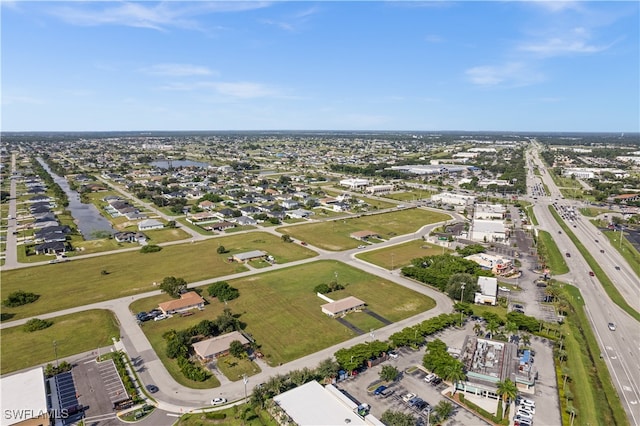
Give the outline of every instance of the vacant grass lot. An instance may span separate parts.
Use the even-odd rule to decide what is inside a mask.
[[[345,327],[321,312],[321,305],[327,303],[316,296],[313,290],[316,285],[334,280],[337,272],[339,284],[345,285],[346,289],[328,294],[334,300],[352,295],[365,301],[370,310],[393,322],[401,320],[433,308],[436,304],[431,298],[414,292],[391,282],[363,272],[339,262],[331,261],[321,261],[231,281],[228,283],[240,291],[240,297],[226,303],[232,312],[239,315],[239,320],[246,325],[245,330],[255,338],[270,365],[276,365],[302,357],[356,336]],[[214,299],[202,311],[188,317],[174,317],[164,321],[144,323],[143,330],[165,365],[168,361],[164,354],[166,348],[161,334],[171,329],[184,329],[205,319],[213,320],[222,313],[225,305]],[[148,310],[169,299],[165,294],[135,302],[130,308],[135,312]]]
[[[253,250],[263,250],[274,256],[279,264],[316,256],[315,252],[295,244],[282,242],[280,238],[266,233],[248,233],[196,242],[166,246],[160,252],[144,254],[136,251],[83,259],[75,259],[69,262],[7,271],[2,272],[2,285],[0,289],[0,297],[3,301],[13,291],[22,290],[42,295],[37,302],[3,311],[15,314],[14,320],[72,307],[155,290],[153,283],[162,281],[165,276],[183,277],[187,283],[245,271],[246,267],[240,264],[226,262],[227,257],[235,253]],[[222,244],[230,253],[218,254],[217,249]],[[109,273],[104,275],[103,270]]]
[[[426,243],[422,240],[414,240],[402,244],[357,254],[356,257],[367,262],[380,266],[387,269],[397,269],[411,264],[411,260],[416,258],[442,254],[443,248],[438,246]],[[448,253],[450,249],[443,250]]]
[[[376,232],[385,240],[395,236],[415,232],[421,227],[425,225],[451,219],[447,214],[418,209],[408,209],[393,212],[342,219],[326,222],[278,228],[279,232],[287,234],[321,248],[336,251],[355,248],[362,243],[350,237],[350,234],[357,231],[368,230]]]
[[[409,191],[387,194],[381,195],[385,198],[392,199],[400,201],[412,201],[419,200],[431,197],[432,193],[431,191],[423,190],[413,190]]]
[[[119,326],[113,314],[107,310],[93,310],[52,318],[53,325],[48,328],[30,333],[23,331],[23,325],[0,330],[2,342],[0,349],[2,362],[0,370],[0,375],[48,362],[55,362],[55,352],[53,344],[55,340],[58,357],[60,359],[83,352],[92,350],[112,344],[112,337],[120,339]]]

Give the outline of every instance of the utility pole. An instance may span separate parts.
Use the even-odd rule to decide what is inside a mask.
[[[56,361],[56,367],[59,367],[58,357],[57,348],[57,341],[55,340],[53,340],[53,344],[55,357]]]
[[[463,297],[464,293],[465,285],[463,282],[461,285],[461,305],[463,302]],[[462,325],[463,317],[463,312],[461,309],[461,323]]]

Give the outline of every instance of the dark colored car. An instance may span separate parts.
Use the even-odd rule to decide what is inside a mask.
[[[374,390],[374,395],[378,395],[384,391],[387,387],[383,385],[380,386]]]
[[[151,393],[155,393],[159,391],[158,387],[152,384],[148,384],[147,386],[146,384],[146,389]]]

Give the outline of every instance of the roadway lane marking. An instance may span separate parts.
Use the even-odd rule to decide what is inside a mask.
[[[167,416],[176,417],[181,417],[181,415],[177,414],[170,413],[166,413]]]

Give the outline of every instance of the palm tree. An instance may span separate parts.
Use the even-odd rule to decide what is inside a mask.
[[[476,322],[473,328],[473,329],[476,335],[479,335],[482,328],[480,324]]]
[[[461,381],[466,379],[466,374],[464,370],[463,365],[460,361],[455,360],[446,366],[443,372],[442,378],[447,381],[453,382],[454,388],[454,394],[457,389],[457,384]]]
[[[496,392],[502,399],[504,407],[503,409],[506,408],[506,399],[514,399],[517,395],[517,385],[508,378],[503,381],[499,381],[497,384],[497,388]]]
[[[451,402],[442,400],[434,407],[434,410],[438,417],[439,418],[443,420],[447,419],[452,413],[454,408]]]
[[[522,344],[525,346],[529,346],[531,342],[530,338],[530,334],[528,333],[524,333],[521,338]]]
[[[518,325],[515,322],[507,321],[504,327],[505,331],[505,332],[511,335],[512,335],[516,334],[519,329]]]
[[[492,320],[488,322],[486,326],[486,329],[490,334],[492,338],[493,336],[497,330],[498,330],[499,326],[497,322],[493,320]]]

